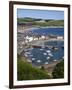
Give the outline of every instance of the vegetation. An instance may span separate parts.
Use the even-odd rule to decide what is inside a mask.
[[[36,22],[32,23],[35,25],[42,26],[64,26],[64,24],[63,20],[50,20],[52,21],[40,22]]]
[[[42,19],[38,19],[25,17],[26,18],[19,18],[17,19],[19,23],[20,22],[29,22],[40,21]]]
[[[54,79],[57,78],[64,78],[64,60],[61,61],[61,62],[57,64],[52,73]]]
[[[41,19],[29,18],[25,17],[27,18],[20,18],[16,19],[18,20],[18,23],[28,23],[26,22],[33,24],[31,25],[40,26],[62,26],[63,28],[64,24],[64,20],[45,20]]]
[[[17,66],[17,79],[20,80],[31,80],[44,79],[49,79],[50,77],[47,72],[44,71],[40,69],[32,67],[32,65],[27,62],[26,61],[24,57],[24,59],[20,57],[19,59],[18,57]]]

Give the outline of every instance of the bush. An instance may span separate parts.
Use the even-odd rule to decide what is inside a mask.
[[[32,65],[28,63],[23,61],[20,59],[18,59],[17,64],[17,79],[20,80],[31,80],[44,79],[49,79],[50,77],[46,72],[37,68],[33,67],[32,66]]]
[[[54,79],[55,78],[64,78],[64,60],[61,61],[61,62],[56,65],[52,73]]]

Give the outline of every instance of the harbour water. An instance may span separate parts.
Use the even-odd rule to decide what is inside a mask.
[[[60,47],[59,46],[56,50],[52,48],[53,49],[45,48],[34,48],[30,49],[24,53],[26,54],[28,59],[32,60],[32,63],[35,65],[40,66],[44,64],[49,64],[58,60],[62,59],[64,55],[64,48]],[[52,44],[51,41],[50,43]],[[62,43],[62,42],[61,41],[61,43]],[[53,44],[54,44],[54,43],[53,42]]]
[[[58,60],[61,60],[64,56],[64,41],[49,41],[44,43],[46,44],[44,45],[50,45],[54,47],[57,47],[55,48],[31,48],[28,50],[24,52],[26,53],[24,53],[26,57],[30,60],[31,60],[32,64],[35,66],[40,66],[45,64],[49,64],[54,62]],[[64,36],[64,28],[41,28],[37,29],[28,31],[34,33],[32,34],[46,35],[52,35],[50,34],[60,36]]]

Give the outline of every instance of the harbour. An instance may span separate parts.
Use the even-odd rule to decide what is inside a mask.
[[[39,35],[41,33],[38,34],[34,32],[36,31],[32,31],[32,32],[31,34],[31,30],[29,34],[29,31],[26,37],[25,32],[22,33],[21,31],[21,35],[24,35],[22,36],[18,39],[19,40],[21,37],[20,46],[19,45],[18,47],[19,54],[26,57],[27,58],[27,62],[31,63],[34,67],[39,67],[44,65],[48,65],[54,62],[56,62],[60,60],[64,57],[64,37],[61,35],[56,35],[58,34],[54,35],[56,34],[43,35],[45,34]],[[19,44],[19,42],[20,41],[18,41],[18,46]],[[46,28],[45,28],[46,30],[48,29]],[[35,30],[37,30],[36,28]],[[20,34],[19,35],[20,37]]]

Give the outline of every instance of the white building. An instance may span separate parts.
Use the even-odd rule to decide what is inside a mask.
[[[38,40],[39,39],[35,37],[34,40]]]
[[[65,37],[61,36],[58,36],[57,39],[63,39]]]
[[[26,36],[26,41],[30,42],[33,41],[33,37]]]
[[[40,37],[43,39],[45,39],[45,36],[43,35]]]

